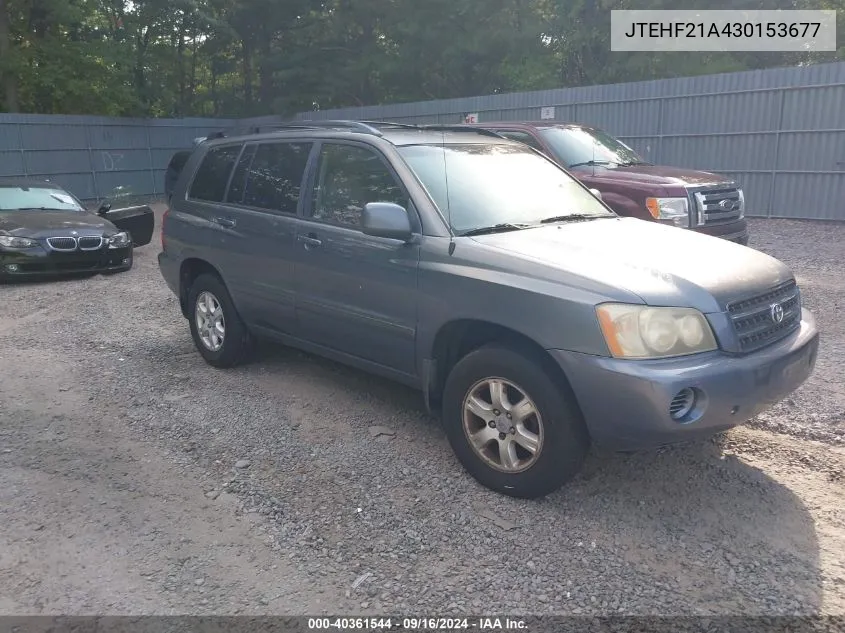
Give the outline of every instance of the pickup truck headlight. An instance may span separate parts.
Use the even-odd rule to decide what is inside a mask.
[[[619,358],[650,359],[678,356],[716,350],[718,346],[710,326],[703,314],[697,310],[688,308],[656,307],[613,303],[598,305],[596,309],[603,334],[613,356]]]
[[[125,248],[130,245],[131,241],[128,232],[120,232],[108,238],[109,249]]]
[[[31,248],[37,246],[38,244],[37,240],[28,238],[5,235],[0,235],[0,246],[17,249],[22,249]]]
[[[651,215],[656,219],[670,221],[676,226],[685,228],[689,227],[689,203],[687,198],[656,198],[650,197],[646,199],[646,206]]]

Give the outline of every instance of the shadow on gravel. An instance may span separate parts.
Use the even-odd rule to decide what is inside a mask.
[[[718,601],[727,610],[768,612],[790,602],[803,613],[818,612],[823,602],[818,540],[812,515],[795,493],[760,470],[721,450],[719,438],[705,441],[634,454],[591,457],[579,479],[547,501],[547,507],[565,522],[567,513],[561,512],[559,503],[577,504],[584,524],[593,526],[597,536],[619,545],[628,561],[642,564],[676,582],[676,588]]]
[[[464,507],[486,506],[503,519],[519,526],[505,537],[521,541],[520,533],[527,530],[539,551],[567,550],[567,537],[577,539],[574,552],[558,551],[559,563],[597,547],[622,564],[659,581],[661,587],[641,586],[644,597],[655,591],[689,597],[691,605],[705,605],[715,613],[765,614],[789,612],[816,613],[822,606],[822,591],[818,544],[813,518],[797,495],[756,468],[722,452],[719,438],[647,452],[590,456],[581,475],[554,495],[534,502],[500,496],[479,486],[468,475],[451,490],[463,498]],[[395,409],[395,416],[408,418],[426,415],[419,392],[324,359],[274,345],[263,347],[254,363],[279,378],[291,372],[313,386],[316,394],[355,392],[380,400],[386,410]],[[445,474],[460,468],[443,438],[442,454],[429,456]],[[472,554],[458,550],[450,552],[453,568],[473,567]],[[406,448],[397,444],[395,458],[400,461]],[[439,496],[434,492],[428,501],[437,506]],[[415,434],[413,423],[405,428]]]
[[[68,273],[42,276],[30,278],[21,278],[5,279],[0,282],[0,286],[4,285],[20,287],[23,286],[44,286],[61,282],[77,281],[92,278],[101,273],[95,272],[81,272],[79,273]]]
[[[335,382],[337,386],[352,392],[365,393],[369,396],[406,411],[413,411],[422,415],[427,415],[421,393],[403,385],[324,358],[274,343],[263,343],[253,356],[253,363],[262,365],[268,369],[303,374],[310,374],[314,380],[323,380]]]

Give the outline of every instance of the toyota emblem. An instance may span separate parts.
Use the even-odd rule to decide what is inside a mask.
[[[782,305],[778,303],[771,305],[770,310],[770,314],[772,319],[774,323],[778,324],[782,322],[784,318],[784,310]]]

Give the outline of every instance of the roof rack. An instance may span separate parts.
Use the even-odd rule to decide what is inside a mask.
[[[329,128],[350,129],[380,136],[382,135],[380,131],[372,126],[362,122],[350,120],[304,120],[302,121],[293,121],[263,125],[250,126],[247,133],[260,133],[266,131],[293,129],[324,129]]]
[[[457,124],[410,124],[391,121],[363,121],[361,122],[373,126],[381,126],[405,129],[440,131],[449,131],[472,132],[482,135],[498,138],[507,138],[497,132],[473,125]]]
[[[250,126],[243,128],[234,128],[226,132],[217,132],[207,136],[204,140],[212,140],[229,136],[242,136],[267,132],[285,130],[345,129],[362,132],[378,136],[384,136],[379,127],[386,127],[413,130],[471,132],[481,135],[499,138],[506,138],[497,132],[476,126],[457,124],[424,124],[418,125],[388,121],[323,120],[315,121],[308,120]]]
[[[472,125],[458,124],[427,124],[419,126],[422,129],[426,129],[440,131],[473,132],[481,135],[494,137],[497,138],[507,138],[502,135],[492,130]]]
[[[201,139],[196,139],[195,143],[200,140],[207,141],[228,137],[249,135],[282,130],[308,130],[334,128],[355,130],[375,135],[382,136],[381,132],[370,125],[356,121],[338,120],[324,120],[319,121],[296,121],[248,126],[231,128],[225,131],[219,131],[211,134]]]

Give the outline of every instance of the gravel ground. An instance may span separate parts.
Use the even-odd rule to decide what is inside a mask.
[[[482,488],[460,469],[438,425],[425,414],[418,393],[291,349],[267,345],[250,365],[226,372],[212,369],[195,353],[186,324],[157,270],[155,243],[136,252],[136,268],[122,276],[0,287],[0,533],[0,614],[45,613],[236,613],[265,614],[332,613],[446,615],[462,613],[565,614],[845,614],[845,369],[845,325],[839,320],[845,289],[841,281],[845,226],[779,221],[754,221],[752,244],[795,267],[807,305],[817,313],[824,337],[815,375],[789,401],[717,440],[639,454],[591,457],[583,474],[556,495],[534,502],[505,498]]]

